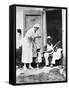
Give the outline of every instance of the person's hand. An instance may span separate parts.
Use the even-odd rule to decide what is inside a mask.
[[[33,42],[35,42],[35,38],[34,37]]]
[[[29,37],[29,40],[32,41],[33,40],[32,37]]]

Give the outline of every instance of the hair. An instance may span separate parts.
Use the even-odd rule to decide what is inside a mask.
[[[17,31],[21,36],[21,29],[17,29]]]
[[[40,49],[37,49],[37,52],[40,52]]]

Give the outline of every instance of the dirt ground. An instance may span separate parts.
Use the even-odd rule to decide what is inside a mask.
[[[23,71],[22,69],[20,70],[19,68],[18,74],[15,75],[17,75],[16,78],[16,83],[29,83],[42,82],[47,82],[60,81],[65,81],[66,80],[66,76],[63,76],[65,75],[61,73],[59,67],[53,68],[51,68],[47,67],[49,68],[45,67],[42,69],[38,69]]]

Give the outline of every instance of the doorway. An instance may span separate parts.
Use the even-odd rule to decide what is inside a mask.
[[[59,41],[63,42],[62,41],[62,14],[61,10],[53,10],[51,11],[46,11],[46,15],[47,25],[47,36],[49,36],[50,35],[53,39],[53,44],[55,44]]]

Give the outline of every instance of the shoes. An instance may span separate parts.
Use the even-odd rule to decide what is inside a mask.
[[[29,66],[29,69],[33,69],[33,67]]]
[[[52,69],[53,65],[53,64],[51,64],[50,66]]]
[[[24,65],[23,70],[27,70],[27,69]]]
[[[50,65],[46,65],[46,67],[50,67]]]

